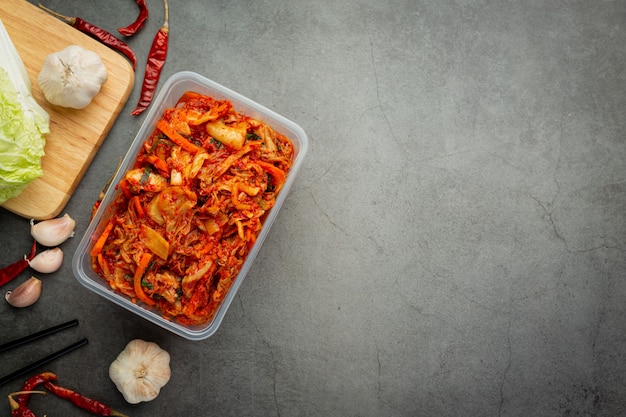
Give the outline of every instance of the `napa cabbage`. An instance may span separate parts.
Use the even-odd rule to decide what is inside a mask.
[[[36,101],[33,96],[31,84],[23,62],[1,20],[0,23],[0,89],[0,205],[8,199],[18,196],[30,182],[44,174],[41,165],[41,159],[44,155],[45,138],[49,130],[49,115]]]

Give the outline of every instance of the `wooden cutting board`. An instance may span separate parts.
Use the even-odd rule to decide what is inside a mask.
[[[24,0],[0,0],[0,17],[27,69],[32,85],[33,95],[37,101],[50,115],[50,133],[46,138],[45,155],[42,159],[43,176],[35,180],[17,197],[6,201],[2,207],[21,216],[38,220],[53,218],[61,213],[94,157],[130,95],[134,81],[134,73],[128,60],[122,55]],[[45,99],[37,84],[37,77],[47,55],[61,50],[70,45],[78,45],[99,54],[108,70],[108,78],[101,90],[88,107],[79,110],[63,108],[49,104]]]

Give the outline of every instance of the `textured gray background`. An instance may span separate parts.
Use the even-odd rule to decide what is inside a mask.
[[[417,1],[347,0],[231,1],[170,0],[171,43],[164,78],[180,70],[193,70],[263,104],[301,125],[310,137],[309,156],[265,244],[217,334],[202,343],[183,340],[111,304],[81,287],[73,277],[68,258],[61,271],[45,278],[43,297],[33,308],[17,311],[0,302],[1,342],[71,318],[79,318],[80,326],[36,345],[1,355],[0,373],[5,374],[85,335],[91,344],[48,366],[66,385],[106,401],[132,416],[176,415],[269,416],[626,416],[626,254],[625,85],[626,1]],[[152,13],[146,29],[129,42],[140,60],[132,96],[65,210],[78,220],[77,234],[86,229],[92,204],[144,120],[129,115],[137,100],[147,51],[164,13],[159,0],[148,0]],[[173,377],[155,402],[127,406],[107,376],[108,365],[129,340],[139,337],[157,342],[171,353]],[[111,31],[133,20],[137,8],[131,0],[76,0],[48,0],[44,4],[64,14],[78,15]],[[0,210],[0,265],[22,256],[29,246],[28,221]],[[32,406],[41,415],[86,415],[53,398],[36,398]],[[21,385],[16,381],[0,388],[1,399]],[[79,242],[76,237],[63,245],[69,259]]]

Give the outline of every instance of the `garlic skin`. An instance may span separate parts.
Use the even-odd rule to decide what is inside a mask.
[[[101,58],[97,53],[85,49],[77,45],[71,45],[61,51],[48,55],[45,59],[41,70],[38,76],[38,84],[47,100],[52,104],[70,108],[81,109],[87,107],[98,93],[108,77],[108,72]]]
[[[5,295],[5,300],[14,307],[20,308],[27,307],[35,303],[39,298],[41,294],[42,282],[37,277],[32,277],[11,291],[7,291]]]
[[[63,251],[57,247],[56,248],[50,249],[45,250],[36,255],[32,260],[28,261],[30,267],[36,271],[42,273],[51,273],[57,271],[61,266],[63,261],[64,255]]]
[[[45,220],[35,224],[32,218],[30,222],[31,226],[31,235],[36,241],[42,245],[50,247],[58,246],[66,240],[74,235],[75,221],[66,213],[64,216],[49,220]]]
[[[109,368],[109,376],[128,403],[135,404],[145,401],[151,401],[157,397],[162,387],[169,381],[171,374],[170,365],[170,356],[168,352],[160,348],[156,343],[136,339],[129,342],[125,348],[111,364]]]

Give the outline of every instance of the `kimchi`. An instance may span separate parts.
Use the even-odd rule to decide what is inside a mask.
[[[262,227],[265,215],[274,205],[295,156],[292,141],[262,121],[237,112],[229,100],[221,100],[187,91],[173,108],[166,109],[152,133],[143,144],[133,165],[117,185],[119,192],[110,209],[108,222],[96,240],[90,254],[92,267],[115,290],[149,306],[160,309],[163,314],[184,324],[201,324],[211,320],[239,272]]]

